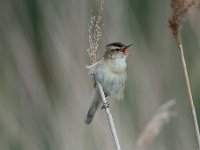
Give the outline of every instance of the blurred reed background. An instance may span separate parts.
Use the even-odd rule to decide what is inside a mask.
[[[0,0],[0,7],[0,150],[99,150],[103,149],[112,150],[114,146],[104,111],[98,110],[92,125],[84,125],[84,119],[89,106],[92,86],[92,81],[84,67],[90,62],[86,50],[89,46],[88,41],[88,26],[91,16],[95,15],[99,5],[98,1],[89,0],[85,1],[79,0]],[[185,86],[184,77],[176,44],[168,27],[168,20],[171,14],[170,1],[149,0],[108,0],[106,4],[103,19],[103,36],[99,46],[99,54],[103,54],[105,45],[110,42],[119,41],[129,44],[133,42],[134,46],[129,50],[135,53],[128,58],[128,80],[126,88],[124,101],[116,102],[110,100],[111,111],[113,115],[122,150],[131,150],[135,148],[136,141],[160,105],[173,98],[178,102],[173,109],[177,114],[164,127],[152,144],[148,146],[147,150],[197,150],[197,144],[194,130],[194,126]],[[200,106],[199,97],[200,82],[199,78],[200,70],[200,28],[200,6],[192,9],[187,16],[182,29],[183,41],[190,79],[198,116],[200,121]]]

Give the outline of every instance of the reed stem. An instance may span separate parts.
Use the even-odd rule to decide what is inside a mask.
[[[194,103],[192,94],[191,89],[189,78],[188,71],[187,72],[187,67],[184,55],[184,52],[182,44],[178,44],[178,47],[180,51],[181,59],[184,73],[186,85],[188,97],[190,104],[192,112],[193,120],[194,120],[195,130],[196,135],[199,148],[200,150],[200,137],[198,123],[196,112],[195,106]]]
[[[114,145],[115,143],[116,150],[121,150],[121,149],[117,135],[116,130],[113,119],[112,114],[110,113],[108,101],[106,99],[105,95],[103,91],[103,89],[100,83],[98,81],[97,84],[103,103],[103,108],[105,109],[107,116],[108,120],[112,135],[114,140]]]

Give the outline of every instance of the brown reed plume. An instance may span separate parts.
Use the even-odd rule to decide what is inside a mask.
[[[175,100],[170,100],[166,102],[166,103],[161,106],[160,106],[158,110],[150,121],[147,125],[145,129],[144,129],[142,133],[139,137],[136,144],[137,147],[136,150],[143,150],[147,149],[147,148],[153,141],[160,132],[163,126],[170,121],[171,116],[174,114],[170,109],[171,109],[171,107],[175,105]]]
[[[169,20],[169,25],[171,29],[173,35],[175,39],[179,50],[183,68],[185,78],[186,86],[188,97],[190,104],[192,112],[194,122],[198,145],[200,150],[200,137],[198,124],[196,112],[195,107],[193,100],[190,84],[189,77],[187,69],[186,61],[185,60],[183,47],[182,45],[181,32],[180,30],[182,21],[185,15],[191,7],[197,5],[199,2],[199,0],[171,0],[172,15],[170,19]]]
[[[89,49],[87,49],[88,54],[90,58],[90,60],[92,64],[96,62],[98,57],[97,50],[98,52],[98,43],[102,35],[102,29],[100,25],[102,19],[104,7],[105,7],[105,0],[101,0],[100,3],[100,7],[97,15],[92,17],[91,18],[91,19],[88,31],[89,31]]]
[[[180,30],[181,24],[185,15],[191,7],[198,4],[199,0],[171,0],[172,15],[170,19],[169,20],[169,25],[172,31],[173,35],[175,39],[178,44],[181,44],[181,39]]]
[[[102,35],[102,29],[100,24],[102,19],[104,7],[105,7],[105,0],[100,0],[100,7],[97,15],[92,17],[91,16],[91,20],[88,31],[89,31],[89,49],[87,49],[88,54],[90,59],[91,64],[93,64],[97,61],[98,55],[97,53],[98,49],[98,43]],[[107,120],[108,118],[109,125],[112,135],[116,150],[121,150],[119,142],[117,135],[116,130],[113,119],[112,114],[111,114],[108,106],[109,106],[107,101],[102,87],[101,84],[95,81],[102,99],[103,105],[105,107],[101,107],[104,108],[107,115]]]

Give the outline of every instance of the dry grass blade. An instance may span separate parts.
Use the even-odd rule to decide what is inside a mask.
[[[146,127],[143,132],[139,137],[137,141],[137,150],[145,150],[149,144],[151,144],[155,138],[160,132],[162,128],[165,123],[169,122],[170,119],[173,113],[170,109],[175,103],[175,101],[174,100],[170,100],[161,106],[151,120]]]

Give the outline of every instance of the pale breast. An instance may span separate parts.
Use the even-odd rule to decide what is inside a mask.
[[[126,80],[126,72],[120,74],[116,74],[110,71],[106,71],[105,75],[104,73],[104,78],[103,87],[104,91],[108,96],[112,96],[115,99],[122,99]]]
[[[124,61],[116,61],[104,62],[101,60],[95,64],[87,67],[89,70],[89,74],[93,75],[94,79],[99,82],[100,82],[106,95],[107,96],[111,96],[115,99],[119,99],[118,100],[123,98],[123,94],[126,80],[126,62]]]
[[[121,58],[117,58],[115,59],[114,59],[110,60],[112,59],[105,61],[105,62],[110,70],[113,72],[117,74],[121,74],[125,72],[126,70],[126,59],[124,58],[125,59]]]

